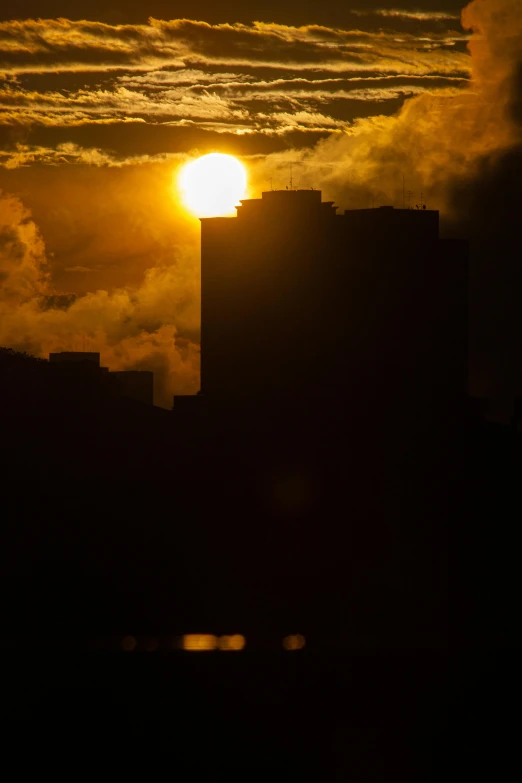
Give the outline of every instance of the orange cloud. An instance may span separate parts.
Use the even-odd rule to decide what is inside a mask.
[[[189,19],[162,20],[150,19],[148,24],[120,25],[62,19],[21,20],[0,23],[0,141],[7,140],[1,147],[0,165],[12,167],[42,160],[52,163],[52,145],[45,142],[45,129],[64,129],[59,143],[78,143],[71,129],[122,124],[122,136],[129,125],[141,123],[150,128],[189,127],[223,133],[271,135],[325,133],[348,126],[355,116],[368,113],[362,104],[388,101],[395,108],[409,95],[463,84],[469,75],[470,58],[462,48],[467,36],[447,17],[425,15],[413,24],[401,13],[396,18],[405,29],[360,28],[360,18],[351,30],[316,25],[294,26],[260,22],[249,24],[213,24]],[[66,157],[58,150],[55,163],[67,160],[102,165],[115,158],[109,147],[90,142],[88,151]],[[393,85],[383,83],[389,78],[403,81]],[[351,104],[349,111],[341,104]]]
[[[11,308],[37,298],[47,292],[49,275],[46,266],[45,246],[38,228],[30,218],[30,213],[17,198],[3,195],[0,190],[0,309]]]
[[[149,268],[141,285],[108,291],[100,290],[77,297],[52,296],[53,288],[50,281],[45,246],[39,230],[27,210],[17,198],[2,194],[0,201],[0,344],[43,356],[52,351],[81,349],[84,343],[92,350],[101,351],[103,362],[112,369],[154,369],[156,376],[156,402],[170,408],[173,393],[196,393],[199,382],[199,308],[197,262],[196,254],[189,250],[179,251],[169,266]]]
[[[89,69],[98,70],[159,66],[163,64],[184,66],[191,61],[210,64],[214,63],[263,64],[284,68],[293,67],[344,70],[351,68],[378,68],[381,72],[396,68],[403,61],[402,54],[409,51],[418,55],[406,64],[411,73],[432,68],[433,52],[438,46],[437,63],[446,70],[454,69],[456,62],[465,67],[463,58],[443,47],[455,40],[455,31],[423,30],[422,36],[405,32],[399,37],[392,31],[370,31],[333,29],[314,25],[296,27],[258,22],[251,24],[210,24],[200,21],[181,19],[169,21],[150,19],[148,25],[108,25],[101,22],[59,20],[25,20],[0,23],[0,69],[8,73],[28,73],[32,71]]]

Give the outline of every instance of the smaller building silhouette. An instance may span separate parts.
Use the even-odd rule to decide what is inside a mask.
[[[154,375],[149,371],[137,371],[133,370],[110,372],[107,367],[101,367],[100,352],[61,352],[49,354],[49,362],[64,380],[70,381],[72,379],[83,387],[86,394],[85,383],[98,379],[99,383],[103,385],[111,395],[125,398],[149,405],[153,405]]]
[[[100,369],[100,353],[96,352],[60,352],[58,353],[49,353],[49,363],[80,363],[87,362],[95,364]]]

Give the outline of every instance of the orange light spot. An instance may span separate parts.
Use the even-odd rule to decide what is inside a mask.
[[[290,651],[299,650],[304,648],[306,643],[305,637],[299,634],[295,635],[289,635],[283,639],[283,645],[284,649]]]
[[[135,637],[131,636],[127,636],[123,638],[121,643],[122,649],[129,652],[135,650],[137,645],[137,641]]]
[[[215,650],[217,647],[218,641],[216,636],[208,634],[192,634],[183,636],[182,645],[183,649],[187,651],[206,651]]]
[[[234,635],[225,635],[220,637],[218,641],[218,646],[220,650],[225,651],[238,651],[243,650],[246,644],[246,640],[244,636],[238,634]]]

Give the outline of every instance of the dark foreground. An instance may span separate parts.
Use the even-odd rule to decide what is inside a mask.
[[[444,427],[385,421],[333,427],[324,422],[293,428],[273,420],[249,430],[214,424],[192,429],[161,410],[142,414],[118,409],[63,416],[13,416],[2,419],[3,495],[1,613],[5,682],[4,701],[5,737],[52,739],[93,754],[106,745],[125,753],[166,751],[173,769],[194,778],[381,781],[446,779],[451,753],[449,712],[460,717],[460,749],[475,746],[486,724],[476,716],[489,710],[492,660],[517,649],[519,590],[518,551],[520,446],[515,433],[467,418]],[[178,636],[195,633],[244,635],[247,646],[240,652],[178,650]],[[283,651],[282,639],[289,634],[303,634],[307,643],[303,650]]]

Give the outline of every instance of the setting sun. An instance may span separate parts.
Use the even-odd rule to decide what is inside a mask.
[[[218,153],[210,153],[186,164],[181,170],[178,182],[184,204],[188,210],[198,217],[208,217],[234,214],[234,209],[240,199],[244,198],[246,193],[247,177],[245,169],[237,159],[230,155]]]

